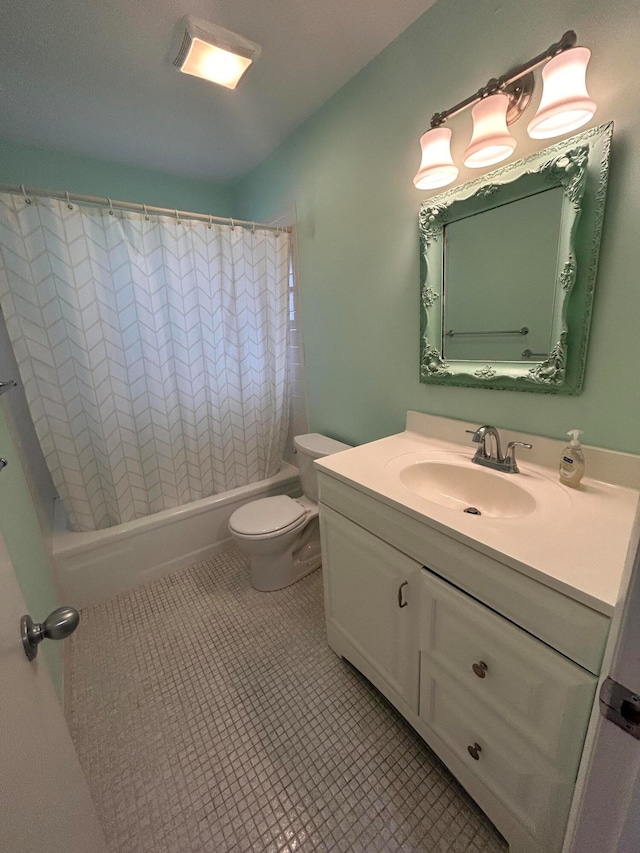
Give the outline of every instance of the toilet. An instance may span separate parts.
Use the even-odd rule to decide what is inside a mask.
[[[289,586],[321,566],[317,480],[312,460],[348,449],[349,445],[316,433],[294,437],[294,446],[297,454],[303,495],[297,499],[282,495],[252,501],[234,512],[229,519],[229,530],[236,543],[250,558],[250,579],[253,587],[262,591],[273,591]]]

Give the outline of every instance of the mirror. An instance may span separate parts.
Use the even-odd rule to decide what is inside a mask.
[[[555,284],[563,194],[560,186],[451,223],[444,226],[444,316],[443,357],[449,360],[516,361],[531,360],[523,352],[536,353],[545,359],[552,348],[551,330],[555,297]],[[483,270],[490,287],[491,299],[487,298],[488,287],[479,286],[478,270]],[[478,286],[468,288],[465,283],[475,281]],[[513,287],[517,275],[517,292]]]
[[[420,211],[421,263],[421,381],[429,383],[574,394],[581,393],[604,207],[612,124],[587,131],[519,161],[513,162],[479,179],[439,194],[422,204]]]

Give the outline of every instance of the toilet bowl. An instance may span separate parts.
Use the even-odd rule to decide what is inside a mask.
[[[303,497],[296,498],[281,495],[250,502],[234,512],[229,521],[229,530],[235,542],[250,557],[250,579],[253,587],[263,592],[285,588],[321,566],[316,476],[312,460],[346,449],[350,446],[315,433],[294,437],[294,446],[298,456]]]

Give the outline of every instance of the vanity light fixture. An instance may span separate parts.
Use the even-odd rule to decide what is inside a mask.
[[[235,89],[253,61],[257,59],[261,52],[260,46],[244,37],[201,19],[186,15],[179,21],[174,39],[172,55],[176,54],[171,63],[182,72],[208,80],[229,89]]]
[[[547,138],[571,131],[583,125],[592,117],[596,109],[596,103],[589,98],[585,80],[587,67],[591,53],[589,49],[584,47],[576,47],[554,56],[542,70],[543,92],[540,105],[535,116],[528,126],[527,131],[531,138]]]
[[[586,70],[591,51],[583,47],[576,47],[576,33],[570,30],[564,33],[560,41],[551,45],[547,50],[498,78],[493,78],[481,89],[452,107],[433,116],[430,128],[421,137],[422,161],[413,182],[417,189],[432,189],[452,183],[459,173],[450,151],[451,130],[443,127],[445,122],[472,105],[473,129],[472,137],[463,157],[464,166],[474,168],[481,168],[493,165],[510,156],[516,147],[516,141],[508,129],[528,107],[534,88],[534,68],[542,65],[543,92],[539,108],[526,129],[532,138],[544,138],[560,135],[580,127],[592,118],[597,105],[589,98],[585,82]]]
[[[472,138],[464,154],[464,166],[475,168],[486,167],[497,163],[510,156],[516,146],[516,141],[509,131],[507,125],[507,111],[509,107],[509,97],[501,92],[482,99],[472,109],[473,127]]]
[[[452,133],[449,128],[437,127],[426,132],[421,139],[422,155],[422,160],[420,168],[414,179],[415,186],[420,189],[428,189],[440,187],[454,181],[459,171],[452,160],[450,148],[450,142]]]

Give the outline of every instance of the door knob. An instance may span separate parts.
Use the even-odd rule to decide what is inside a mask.
[[[72,634],[78,626],[80,617],[78,611],[71,607],[62,607],[55,609],[42,623],[34,623],[29,614],[21,617],[20,626],[22,641],[26,656],[30,661],[36,658],[39,643],[46,638],[56,640],[64,639]]]

